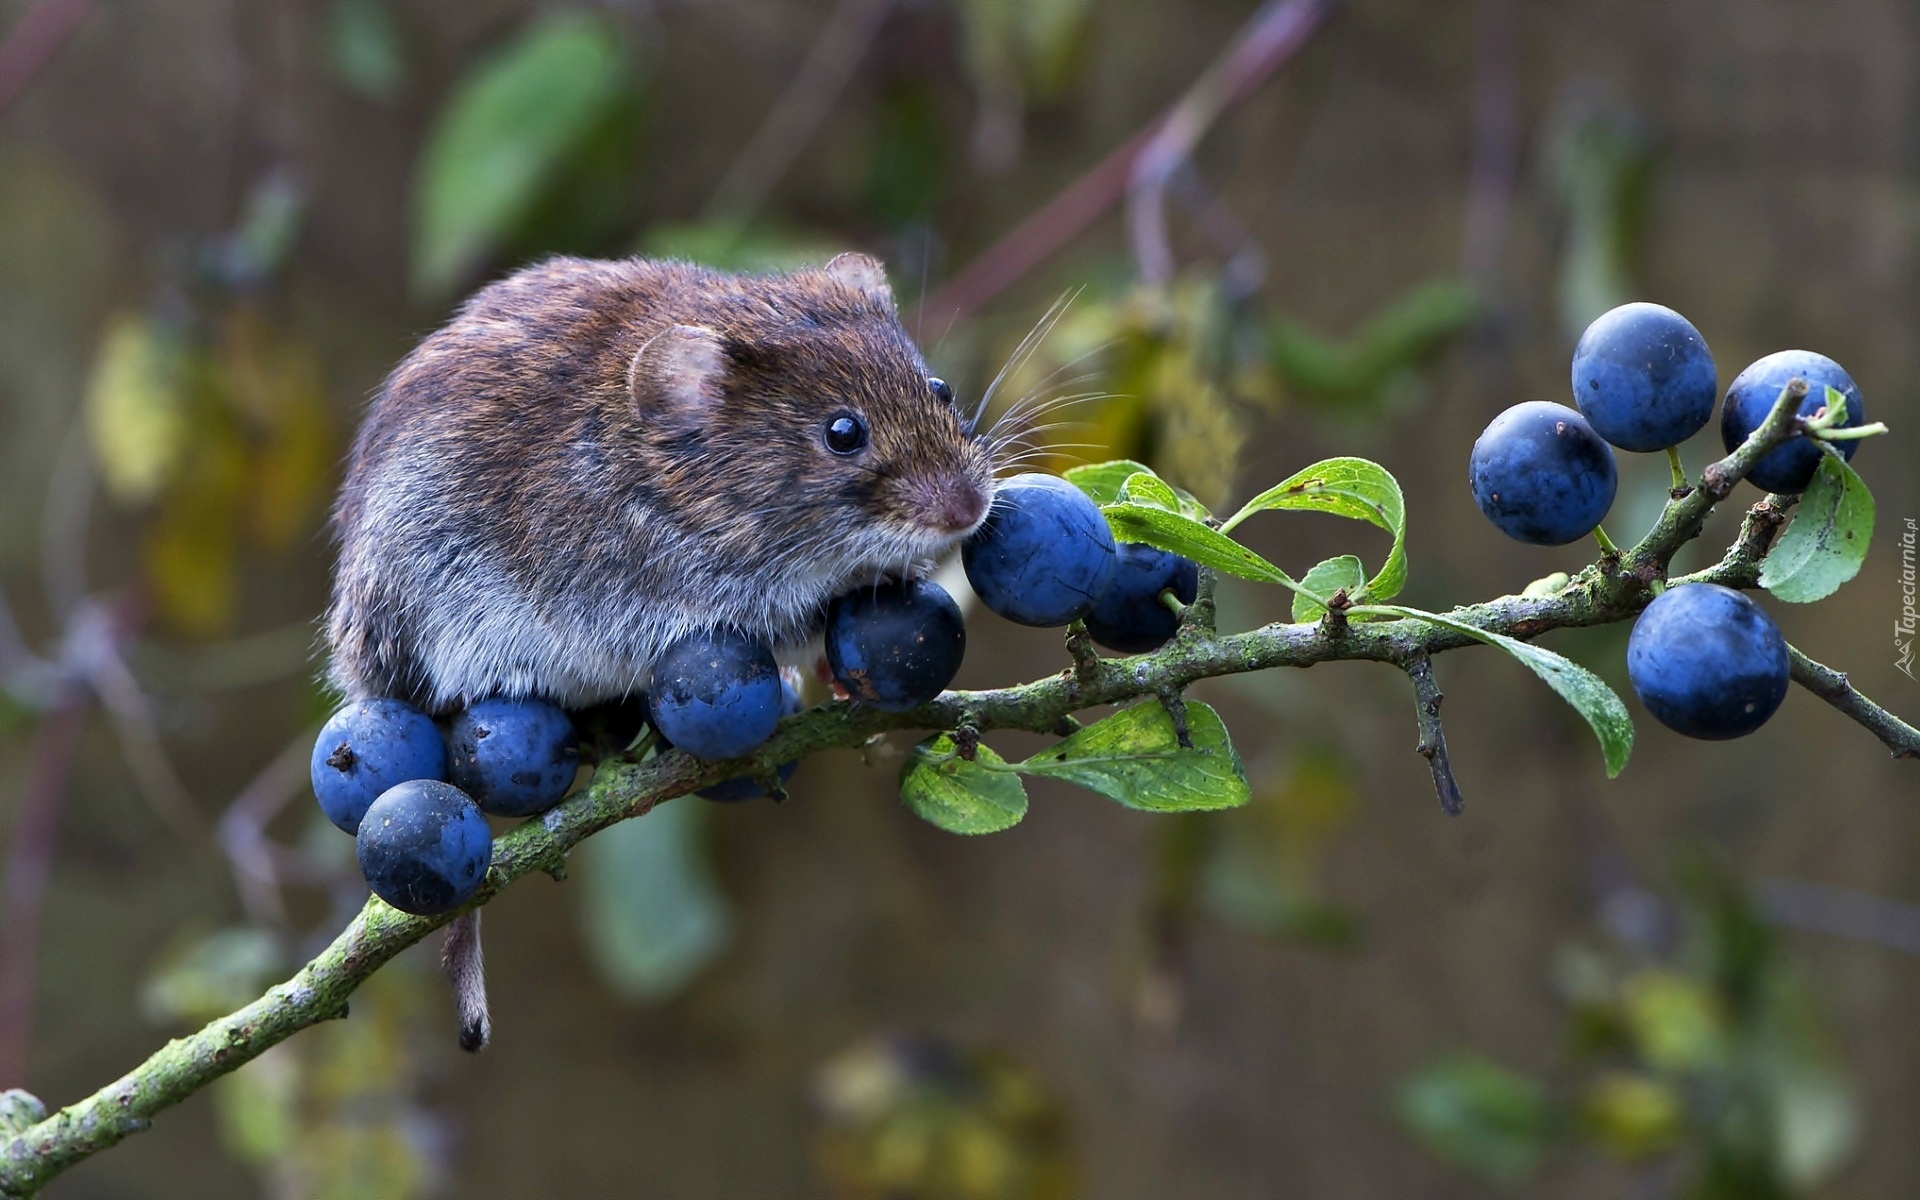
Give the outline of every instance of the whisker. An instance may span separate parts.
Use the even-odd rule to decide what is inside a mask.
[[[981,418],[988,410],[997,390],[1011,372],[1024,365],[1063,316],[1070,305],[1083,289],[1077,288],[1064,294],[1054,302],[1022,340],[988,385],[967,424],[969,432],[976,428]]]

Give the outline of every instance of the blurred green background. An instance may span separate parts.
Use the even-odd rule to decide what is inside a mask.
[[[364,895],[349,850],[306,793],[305,754],[326,707],[312,648],[330,560],[323,518],[359,408],[387,370],[478,283],[547,252],[671,254],[759,269],[861,249],[880,255],[933,367],[973,399],[1061,296],[1072,303],[1001,396],[1063,397],[1047,463],[1134,455],[1210,501],[1233,500],[1335,452],[1379,459],[1407,490],[1412,603],[1432,608],[1508,592],[1590,555],[1507,543],[1473,510],[1464,459],[1484,422],[1521,398],[1565,399],[1572,338],[1610,304],[1652,298],[1687,313],[1714,347],[1723,383],[1763,352],[1805,346],[1842,361],[1893,434],[1861,449],[1880,524],[1861,577],[1812,609],[1767,603],[1790,639],[1911,720],[1920,688],[1894,668],[1902,526],[1920,514],[1920,8],[1902,0],[1523,3],[1518,0],[610,0],[602,5],[406,0],[0,0],[0,814],[0,1080],[63,1104],[115,1078],[166,1038],[255,995],[330,938]],[[1920,1033],[1920,775],[1805,692],[1745,743],[1685,743],[1643,717],[1633,763],[1612,783],[1579,720],[1502,655],[1467,652],[1437,662],[1467,815],[1438,813],[1398,673],[1360,663],[1210,683],[1256,785],[1253,805],[1223,816],[1147,817],[1044,782],[1018,829],[976,841],[938,833],[896,803],[897,747],[809,760],[784,805],[676,803],[585,844],[564,884],[528,879],[487,910],[495,1045],[462,1057],[429,952],[413,951],[354,997],[352,1019],[305,1033],[54,1184],[49,1197],[771,1196],[959,1200],[1406,1196],[1888,1197],[1920,1195]],[[1209,122],[1164,180],[1164,220],[1107,157],[1182,97]],[[975,615],[963,687],[1011,683],[1064,665],[1057,635]],[[1341,521],[1268,515],[1248,540],[1290,571],[1346,550],[1377,562],[1385,538]],[[1637,537],[1665,498],[1665,462],[1624,454],[1614,539]],[[1624,691],[1625,626],[1548,638]],[[1283,593],[1224,584],[1223,621],[1241,627],[1285,616]],[[1719,553],[1741,505],[1727,504],[1689,561]],[[1718,449],[1711,430],[1682,451],[1695,471]]]

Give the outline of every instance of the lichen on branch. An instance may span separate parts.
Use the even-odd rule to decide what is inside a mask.
[[[1165,704],[1205,678],[1350,659],[1382,662],[1407,671],[1417,687],[1421,753],[1427,753],[1445,798],[1444,741],[1429,659],[1436,654],[1484,642],[1486,634],[1528,641],[1552,630],[1627,621],[1652,601],[1675,551],[1699,534],[1714,503],[1724,499],[1767,451],[1799,433],[1801,388],[1786,388],[1766,421],[1740,448],[1707,468],[1698,487],[1677,488],[1650,533],[1635,546],[1607,556],[1547,594],[1506,596],[1436,614],[1445,624],[1412,615],[1366,620],[1365,606],[1333,610],[1314,622],[1271,624],[1240,633],[1215,633],[1210,572],[1174,640],[1151,655],[1109,659],[1082,652],[1049,677],[1003,689],[946,693],[916,710],[892,714],[840,700],[789,718],[754,755],[726,762],[702,762],[679,752],[604,761],[585,790],[498,838],[486,880],[468,908],[482,906],[521,876],[559,868],[569,850],[585,838],[679,796],[742,774],[764,775],[780,764],[826,749],[859,747],[877,736],[900,730],[962,731],[973,746],[981,733],[1005,728],[1059,734],[1077,712],[1140,699]],[[0,1197],[28,1197],[65,1169],[147,1127],[156,1115],[308,1026],[347,1015],[349,995],[377,969],[457,915],[408,916],[371,897],[342,934],[297,973],[250,1004],[166,1045],[122,1078],[42,1119],[0,1127]],[[1920,731],[1862,695],[1841,674],[1794,651],[1792,678],[1876,735],[1898,757],[1920,758]],[[1793,498],[1770,495],[1751,507],[1721,561],[1680,579],[1751,589]],[[38,1116],[35,1107],[20,1101],[6,1111]]]

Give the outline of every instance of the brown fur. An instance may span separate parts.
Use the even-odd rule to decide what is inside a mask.
[[[637,691],[664,645],[692,630],[725,625],[788,646],[811,635],[830,594],[921,565],[956,542],[983,517],[993,480],[984,447],[928,389],[926,366],[898,320],[878,263],[846,254],[826,267],[777,276],[736,276],[676,262],[552,259],[486,287],[402,362],[375,398],[359,433],[334,519],[341,550],[327,626],[334,682],[349,696],[394,695],[438,711],[494,693],[536,695],[578,705]],[[858,413],[871,432],[868,449],[848,458],[823,444],[824,425],[840,412]]]

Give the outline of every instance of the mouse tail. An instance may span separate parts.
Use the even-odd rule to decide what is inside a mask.
[[[490,1038],[490,1016],[486,990],[479,910],[475,909],[459,916],[447,926],[442,948],[441,964],[454,993],[459,1029],[459,1044],[464,1051],[477,1052],[485,1048]]]

